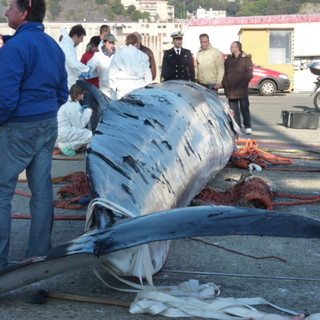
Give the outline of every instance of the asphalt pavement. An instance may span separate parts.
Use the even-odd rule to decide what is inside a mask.
[[[202,283],[213,282],[221,287],[221,297],[262,297],[274,304],[302,313],[313,313],[320,312],[320,272],[319,267],[320,251],[320,239],[307,239],[241,236],[226,236],[222,237],[204,237],[209,242],[217,246],[210,246],[198,241],[187,239],[173,241],[171,247],[167,263],[162,271],[153,278],[156,285],[175,285],[190,279],[197,279]],[[299,155],[292,165],[293,171],[272,171],[264,170],[256,175],[266,180],[274,188],[282,192],[319,196],[320,178],[319,172],[302,172],[298,169],[319,169],[320,145],[319,130],[293,129],[283,126],[281,114],[282,110],[300,111],[315,111],[308,93],[289,93],[266,97],[255,94],[250,95],[253,136],[240,135],[245,139],[255,139],[260,146],[273,152],[290,156]],[[92,269],[87,267],[64,274],[0,295],[0,318],[8,320],[23,319],[94,319],[128,319],[133,320],[168,319],[162,316],[142,315],[131,315],[126,307],[98,303],[82,302],[49,297],[44,304],[31,304],[27,302],[39,290],[44,289],[53,294],[70,294],[73,299],[77,294],[84,297],[110,299],[128,302],[132,302],[136,294],[113,290],[107,287],[93,274]],[[23,259],[28,235],[29,219],[13,219],[10,261],[18,261]],[[84,220],[55,220],[53,234],[53,245],[57,246],[81,234],[84,228]],[[54,157],[52,175],[57,177],[85,170],[84,154],[78,154],[75,161],[59,154]],[[227,167],[212,180],[211,185],[222,190],[230,188],[247,170]],[[277,211],[318,218],[320,217],[319,203],[296,206],[277,206]],[[13,214],[29,215],[28,198],[20,195],[15,195],[13,202]],[[56,209],[54,214],[65,216],[84,215],[86,210],[76,210]],[[105,273],[104,276],[111,285],[124,287]],[[25,182],[18,182],[17,190],[29,191]],[[257,307],[260,311],[275,312],[267,307]],[[58,184],[53,186],[56,193],[63,184]],[[239,253],[232,252],[225,249],[231,249]]]

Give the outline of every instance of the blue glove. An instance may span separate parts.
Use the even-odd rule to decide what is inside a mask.
[[[79,200],[78,199],[78,203],[82,205],[86,205],[90,203],[91,199],[90,197],[85,197],[87,198],[83,198]]]
[[[87,108],[92,108],[88,105],[84,105],[82,106],[81,107],[81,111],[83,111]]]
[[[92,75],[93,71],[91,67],[89,65],[89,71],[87,72],[82,72],[81,74],[84,78],[89,79],[93,78],[92,77]]]
[[[79,78],[83,77],[85,79],[89,79],[89,73],[83,72],[82,72]]]

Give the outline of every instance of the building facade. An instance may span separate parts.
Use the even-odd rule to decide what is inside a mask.
[[[122,5],[126,8],[127,8],[131,5],[135,5],[136,9],[142,12],[146,12],[150,14],[150,18],[152,22],[173,22],[174,20],[174,6],[168,5],[168,1],[158,0],[121,0]]]

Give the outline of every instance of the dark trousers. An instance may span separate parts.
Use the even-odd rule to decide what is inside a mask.
[[[241,129],[241,122],[240,111],[243,119],[243,123],[245,128],[251,128],[251,118],[250,114],[249,105],[250,105],[248,97],[244,97],[246,98],[232,99],[228,99],[229,104],[230,108],[234,111],[234,116],[235,120]]]

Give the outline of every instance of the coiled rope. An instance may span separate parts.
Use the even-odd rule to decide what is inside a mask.
[[[286,193],[275,192],[263,179],[256,177],[246,177],[248,178],[243,178],[233,187],[225,191],[219,191],[210,186],[207,186],[193,199],[217,205],[236,206],[250,206],[264,209],[273,210],[275,206],[294,205],[310,204],[313,203],[320,202],[320,196],[302,196]],[[297,199],[299,201],[284,201],[280,202],[274,201],[277,197]]]
[[[246,140],[242,139],[237,139],[236,144],[245,143],[245,147],[241,148],[237,148],[233,153],[230,160],[239,167],[244,168],[248,168],[251,163],[254,163],[258,165],[263,168],[267,167],[266,166],[266,162],[276,165],[290,165],[293,161],[290,159],[277,156],[271,154],[258,148],[258,144],[257,144],[256,140],[250,139]]]

